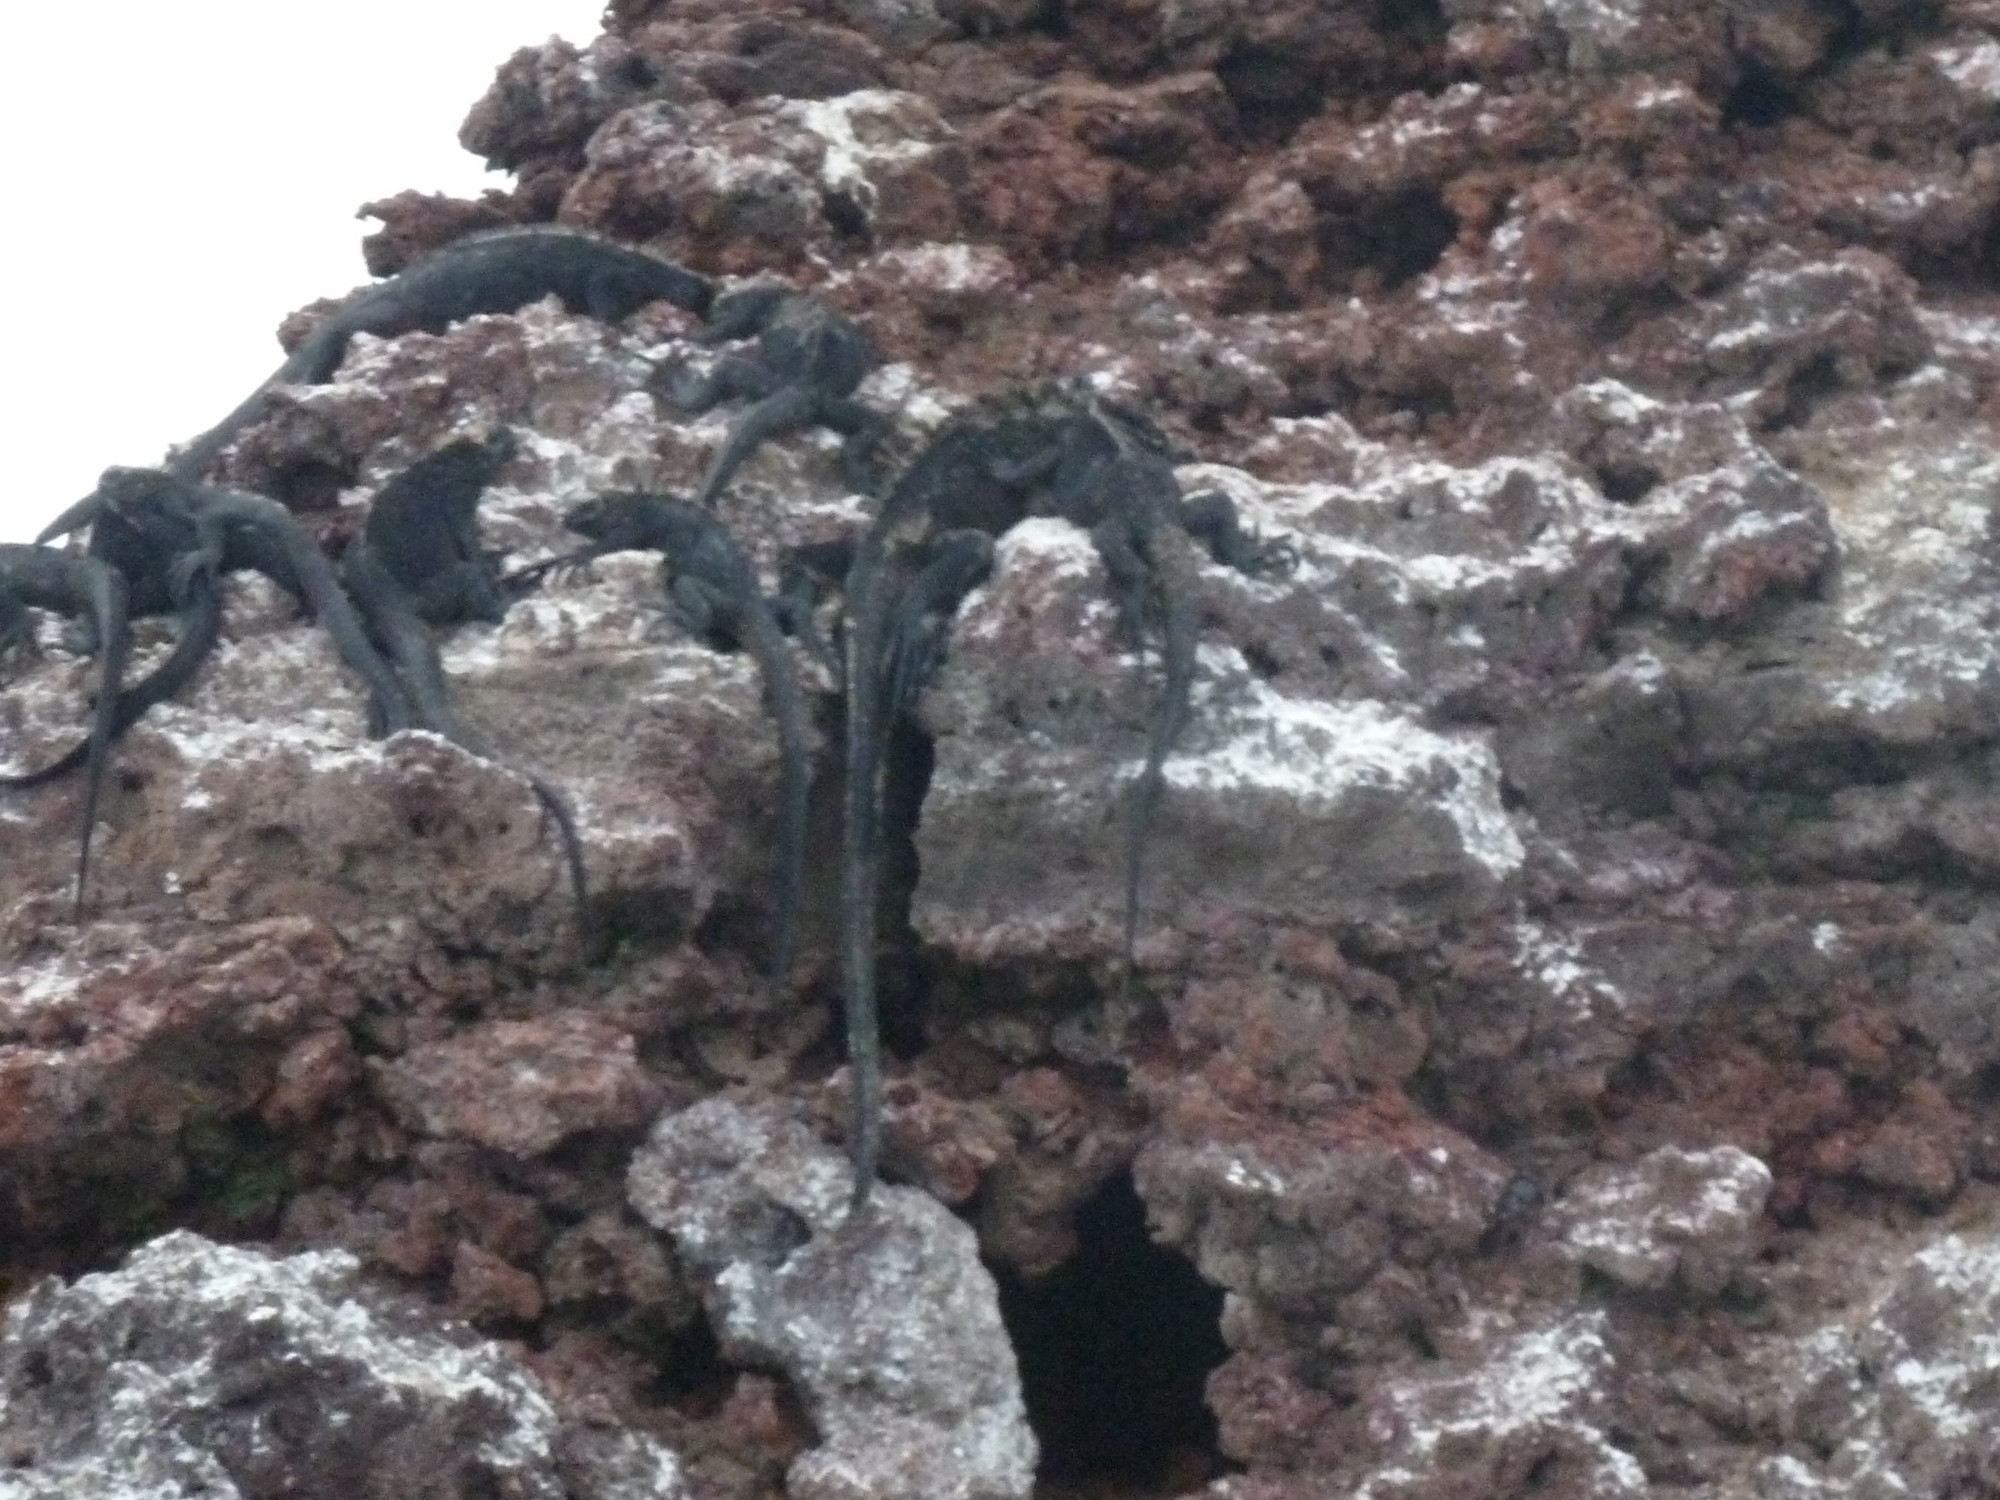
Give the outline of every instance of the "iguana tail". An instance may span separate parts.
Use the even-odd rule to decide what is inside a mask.
[[[886,600],[882,597],[887,539],[893,519],[885,508],[858,547],[846,584],[849,617],[844,641],[846,718],[841,879],[841,951],[852,1093],[849,1150],[855,1173],[849,1213],[859,1213],[865,1206],[878,1169],[881,1143],[881,1065],[875,965],[877,917],[876,881],[879,864],[883,684],[881,678]]]
[[[788,978],[797,953],[803,894],[804,850],[810,780],[807,746],[808,725],[805,699],[789,652],[776,620],[764,599],[753,591],[743,610],[743,642],[758,662],[778,734],[781,757],[780,804],[778,838],[777,934],[771,961],[772,982],[781,987]]]
[[[117,729],[117,718],[123,671],[129,647],[129,633],[126,616],[126,584],[122,575],[105,564],[94,570],[91,605],[99,635],[99,680],[94,719],[87,752],[89,771],[83,811],[74,913],[81,917],[88,875],[90,851],[106,764]]]
[[[415,710],[416,726],[438,734],[470,753],[523,776],[546,813],[557,826],[575,903],[579,931],[587,948],[595,943],[588,905],[588,886],[580,839],[568,803],[550,782],[502,757],[488,741],[460,720],[452,709],[436,643],[427,626],[406,602],[397,584],[374,558],[365,540],[356,540],[343,557],[342,569],[367,611],[369,624],[402,674]]]
[[[410,724],[408,701],[392,670],[371,642],[366,626],[327,557],[283,507],[268,501],[268,524],[300,591],[319,625],[326,630],[343,662],[365,681],[370,691],[370,723],[385,735]]]
[[[113,744],[152,707],[177,695],[193,678],[220,638],[221,596],[211,580],[201,579],[196,584],[198,591],[180,612],[179,632],[169,656],[151,672],[119,693],[110,733]],[[0,778],[0,789],[24,789],[54,781],[87,765],[97,736],[94,727],[92,735],[75,745],[56,760],[33,771]]]
[[[213,427],[191,441],[162,466],[177,478],[199,482],[216,459],[242,431],[261,419],[269,409],[274,389],[285,384],[313,385],[326,383],[338,368],[351,335],[344,327],[335,327],[334,317],[325,318],[297,345],[286,361]]]
[[[523,777],[529,784],[537,799],[558,829],[563,848],[563,856],[573,895],[579,932],[587,948],[595,948],[597,940],[589,912],[587,876],[580,839],[575,827],[574,816],[562,794],[538,774],[493,756],[487,756]]]
[[[1185,535],[1163,527],[1149,546],[1148,558],[1162,616],[1164,684],[1153,714],[1145,762],[1129,793],[1125,846],[1126,873],[1123,933],[1123,991],[1129,994],[1135,975],[1135,949],[1146,840],[1163,790],[1163,767],[1189,716],[1198,629],[1198,581]]]

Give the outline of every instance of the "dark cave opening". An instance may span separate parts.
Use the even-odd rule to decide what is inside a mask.
[[[1204,1400],[1206,1379],[1227,1355],[1219,1329],[1223,1293],[1203,1280],[1184,1256],[1155,1243],[1147,1233],[1144,1208],[1128,1172],[1119,1173],[1079,1210],[1074,1223],[1079,1248],[1069,1260],[1048,1274],[1031,1279],[1005,1267],[996,1267],[1001,1313],[1017,1353],[1029,1419],[1041,1446],[1040,1483],[1112,1483],[1145,1489],[1200,1483],[1224,1471],[1215,1422]]]
[[[1229,98],[1244,136],[1255,142],[1281,142],[1325,105],[1319,73],[1310,60],[1252,43],[1241,43],[1220,59],[1214,70]]]
[[[1747,67],[1723,104],[1724,123],[1769,129],[1800,111],[1801,106],[1798,94],[1775,73],[1753,62]]]
[[[732,1383],[732,1371],[721,1359],[720,1348],[706,1315],[700,1315],[684,1326],[668,1330],[644,1324],[619,1329],[622,1343],[649,1362],[656,1374],[646,1392],[648,1399],[697,1419],[712,1416],[723,1405]]]
[[[1457,236],[1459,221],[1434,189],[1410,189],[1392,198],[1322,215],[1319,237],[1321,256],[1331,283],[1341,290],[1352,288],[1356,272],[1370,271],[1384,290],[1392,290],[1435,266]]]

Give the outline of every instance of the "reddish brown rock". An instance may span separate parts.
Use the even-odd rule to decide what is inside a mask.
[[[500,228],[513,222],[502,207],[490,196],[475,203],[442,195],[407,191],[365,204],[356,216],[380,219],[384,227],[362,240],[363,255],[371,276],[390,277],[430,253],[469,234]]]
[[[545,1305],[542,1291],[533,1277],[475,1246],[461,1242],[454,1248],[450,1281],[450,1304],[453,1312],[480,1328],[532,1324],[539,1318]]]
[[[195,1134],[246,1119],[296,1088],[297,1113],[275,1104],[281,1123],[296,1126],[352,1081],[326,1025],[353,1019],[361,1004],[335,934],[310,918],[293,917],[251,922],[217,933],[158,926],[149,938],[134,927],[102,922],[66,953],[18,963],[0,987],[7,1031],[0,1045],[0,1153],[9,1187],[3,1210],[16,1236],[37,1239],[56,1234],[82,1245],[140,1215],[160,1212],[189,1190],[196,1168],[185,1153]],[[98,1185],[89,1193],[76,1191],[84,1180]]]
[[[588,1015],[575,1015],[520,1022],[497,1021],[459,1033],[446,1042],[416,1048],[372,1070],[376,1088],[392,1111],[415,1133],[471,1142],[519,1157],[541,1156],[577,1133],[626,1133],[648,1122],[661,1100],[660,1092],[639,1067],[631,1035]]]
[[[1195,686],[1148,850],[1135,987],[1120,987],[1125,799],[1160,692],[1159,654],[1121,638],[1091,538],[1044,515],[1004,538],[897,753],[884,948],[890,1178],[954,1205],[1021,1289],[1119,1253],[1091,1207],[1138,1187],[1163,1261],[1210,1286],[1153,1298],[1149,1328],[1230,1343],[1220,1367],[1172,1371],[1192,1394],[1144,1481],[1051,1464],[1044,1489],[1195,1490],[1226,1496],[1952,1494],[1991,1486],[1986,1223],[1994,1209],[2000,694],[2000,318],[1990,262],[2000,175],[2000,11],[1990,1],[1381,5],[913,0],[620,0],[603,38],[518,53],[473,112],[466,139],[519,179],[481,203],[385,198],[377,270],[476,224],[555,219],[736,276],[792,275],[861,320],[888,357],[860,397],[889,419],[891,472],[962,402],[1022,378],[1078,373],[1155,416],[1184,451],[1182,489],[1224,491],[1298,566],[1259,580],[1200,562]],[[197,688],[131,731],[106,800],[90,920],[68,921],[75,790],[8,793],[0,812],[0,927],[17,995],[0,1006],[9,1285],[42,1260],[110,1254],[169,1222],[326,1248],[521,1338],[600,1438],[634,1427],[672,1436],[706,1497],[752,1500],[825,1446],[807,1405],[850,1418],[893,1369],[848,1349],[922,1311],[810,1287],[826,1337],[715,1348],[665,1243],[623,1208],[628,1144],[655,1108],[690,1109],[727,1086],[758,1119],[806,1107],[829,1139],[846,1127],[833,930],[839,710],[831,677],[805,657],[817,764],[805,950],[791,990],[766,984],[775,752],[755,670],[664,618],[651,559],[612,557],[444,640],[465,715],[573,795],[613,955],[584,965],[520,779],[419,736],[369,745],[357,687],[267,588],[230,582],[226,639]],[[654,395],[660,367],[711,356],[664,306],[606,328],[547,303],[429,335],[355,341],[335,381],[280,396],[221,472],[293,503],[336,550],[388,474],[462,430],[504,422],[523,439],[482,520],[510,567],[557,551],[563,507],[604,488],[686,489],[706,468],[731,414],[684,423]],[[781,438],[751,460],[721,507],[773,587],[789,545],[839,539],[867,513],[818,435]],[[92,671],[38,621],[43,651],[0,693],[0,751],[18,768],[70,743]],[[738,1278],[844,1244],[830,1219],[796,1247],[792,1184],[734,1196]],[[943,1494],[966,1470],[862,1420],[871,1469]],[[842,1166],[799,1139],[783,1156],[839,1205]],[[1060,1340],[1006,1330],[1029,1370]]]

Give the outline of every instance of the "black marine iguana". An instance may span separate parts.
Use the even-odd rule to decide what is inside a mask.
[[[679,370],[669,378],[665,393],[671,404],[686,414],[697,415],[724,401],[738,399],[754,402],[735,422],[693,499],[711,507],[738,467],[767,439],[817,422],[843,435],[843,471],[850,487],[866,493],[874,484],[866,461],[887,430],[886,419],[851,398],[856,387],[879,360],[869,337],[850,319],[813,296],[782,285],[763,284],[726,294],[716,300],[699,339],[708,344],[757,337],[751,354],[723,356],[705,376]]]
[[[175,643],[166,659],[138,681],[126,684],[118,693],[110,732],[114,743],[154,705],[166,701],[190,683],[221,635],[221,596],[215,580],[199,558],[201,540],[191,517],[174,505],[128,503],[123,499],[100,508],[94,527],[92,554],[117,572],[126,590],[128,618],[170,611],[178,616]],[[86,765],[93,739],[87,738],[50,763],[34,771],[0,778],[0,787],[19,790],[49,782]],[[97,650],[96,630],[76,630],[69,638],[74,649]]]
[[[174,697],[190,683],[220,638],[221,594],[214,581],[202,573],[189,579],[187,596],[177,611],[178,620],[174,643],[167,656],[146,675],[125,685],[118,694],[110,733],[113,744],[153,707]],[[55,780],[87,765],[94,739],[88,737],[45,766],[19,775],[0,777],[0,789],[26,789]]]
[[[1094,393],[1080,381],[1062,381],[1044,387],[1051,418],[1050,449],[1008,477],[1045,476],[1046,494],[1036,511],[1061,517],[1087,530],[1115,589],[1120,629],[1135,649],[1142,650],[1148,616],[1160,621],[1165,682],[1150,727],[1145,760],[1131,790],[1126,829],[1123,943],[1125,985],[1132,979],[1145,842],[1163,787],[1163,764],[1187,721],[1195,663],[1199,585],[1189,539],[1199,535],[1217,562],[1253,577],[1293,565],[1297,554],[1285,541],[1267,542],[1240,527],[1231,501],[1217,492],[1184,502],[1174,472],[1174,452],[1164,434],[1145,415]]]
[[[267,411],[273,389],[284,384],[321,384],[332,378],[354,333],[388,336],[419,331],[439,333],[452,323],[480,313],[508,313],[552,294],[570,311],[607,322],[619,321],[650,301],[666,300],[695,313],[706,313],[714,296],[711,282],[677,265],[590,235],[553,226],[533,226],[476,233],[441,248],[388,279],[355,290],[319,321],[278,369],[216,425],[170,459],[166,470],[178,477],[197,480],[236,436]],[[38,540],[46,541],[80,528],[92,518],[88,497],[46,526]]]
[[[125,581],[114,569],[100,561],[40,546],[0,543],[0,615],[8,624],[7,636],[17,638],[26,628],[25,609],[30,606],[73,614],[87,614],[94,623],[99,659],[99,676],[92,727],[85,749],[88,771],[82,818],[74,914],[81,915],[87,881],[91,844],[105,767],[115,732],[115,720],[128,644]],[[8,784],[33,784],[17,777]]]
[[[1168,677],[1128,816],[1125,930],[1128,982],[1135,934],[1144,837],[1161,784],[1164,759],[1185,721],[1194,658],[1195,626],[1193,566],[1165,538],[1174,531],[1198,535],[1218,561],[1253,574],[1284,564],[1289,545],[1265,543],[1242,529],[1226,496],[1180,497],[1167,440],[1149,420],[1069,382],[1048,382],[983,400],[949,420],[897,481],[858,547],[847,581],[847,771],[842,871],[842,952],[855,1094],[850,1150],[856,1167],[854,1205],[864,1203],[879,1155],[879,1058],[875,1011],[876,886],[880,861],[880,775],[885,733],[894,714],[907,714],[942,653],[952,608],[991,566],[991,547],[974,539],[996,537],[1030,514],[1058,514],[1088,528],[1118,592],[1121,622],[1136,641],[1152,601],[1162,617]],[[921,571],[898,568],[892,549],[897,538],[915,530]]]
[[[308,611],[328,635],[342,661],[369,687],[369,732],[380,736],[412,725],[411,710],[395,675],[371,643],[365,627],[326,554],[284,506],[268,497],[201,485],[158,470],[114,468],[106,470],[98,489],[103,514],[93,527],[90,551],[124,572],[144,610],[156,611],[181,605],[194,578],[251,569],[264,575]]]
[[[376,495],[364,525],[370,551],[403,590],[419,616],[434,625],[476,620],[495,624],[504,617],[506,606],[493,556],[479,546],[477,506],[487,486],[518,450],[513,432],[500,427],[483,438],[464,437],[453,440],[391,477]]]
[[[220,573],[248,569],[261,572],[322,621],[343,660],[370,686],[370,731],[381,735],[413,722],[400,686],[372,645],[323,553],[283,507],[263,498],[196,485],[155,470],[115,468],[106,471],[96,491],[89,555],[113,567],[125,582],[131,615],[175,612],[179,621],[174,647],[161,665],[117,694],[110,733],[114,743],[154,705],[167,700],[191,682],[219,639],[221,619]],[[88,739],[38,770],[0,779],[0,788],[30,788],[74,771],[89,760]]]
[[[894,712],[907,707],[921,681],[902,671],[891,698],[893,662],[912,658],[914,620],[896,605],[931,539],[969,531],[997,537],[1025,516],[1028,484],[1019,480],[1051,446],[1046,417],[1033,393],[1011,391],[979,402],[949,419],[899,477],[858,543],[847,575],[843,678],[846,692],[844,813],[841,873],[841,955],[852,1091],[849,1150],[854,1167],[853,1211],[865,1205],[879,1162],[881,1071],[875,976],[884,744]]]
[[[592,540],[590,546],[525,570],[533,574],[579,568],[610,552],[654,549],[666,554],[664,581],[674,619],[689,633],[711,644],[740,645],[756,659],[777,730],[780,750],[780,810],[778,824],[777,932],[770,965],[773,983],[784,984],[796,957],[803,888],[804,847],[810,783],[806,703],[776,616],[763,594],[751,559],[712,512],[693,502],[655,492],[612,492],[583,501],[564,513],[565,527]]]
[[[459,719],[452,705],[437,646],[428,624],[449,624],[471,619],[498,620],[504,612],[492,563],[478,546],[476,507],[481,491],[516,449],[512,434],[502,428],[484,439],[459,439],[391,479],[376,496],[363,530],[342,556],[342,573],[374,636],[397,668],[415,712],[415,725],[438,734],[468,752],[521,775],[559,831],[582,936],[592,942],[586,873],[574,819],[565,799],[548,780],[500,755],[490,742]]]

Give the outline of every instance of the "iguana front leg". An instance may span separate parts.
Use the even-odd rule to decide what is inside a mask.
[[[737,470],[765,441],[817,421],[822,399],[811,387],[784,386],[763,397],[737,417],[694,497],[695,503],[710,507]]]
[[[982,531],[958,530],[940,534],[930,559],[902,591],[891,626],[884,669],[887,709],[892,716],[907,718],[913,714],[918,697],[944,658],[953,619],[964,597],[992,574],[995,552],[994,540]]]
[[[1256,530],[1243,527],[1234,502],[1222,491],[1207,491],[1181,500],[1178,518],[1183,529],[1202,543],[1216,562],[1254,578],[1286,574],[1297,567],[1300,555],[1295,544],[1283,536],[1266,540]]]

